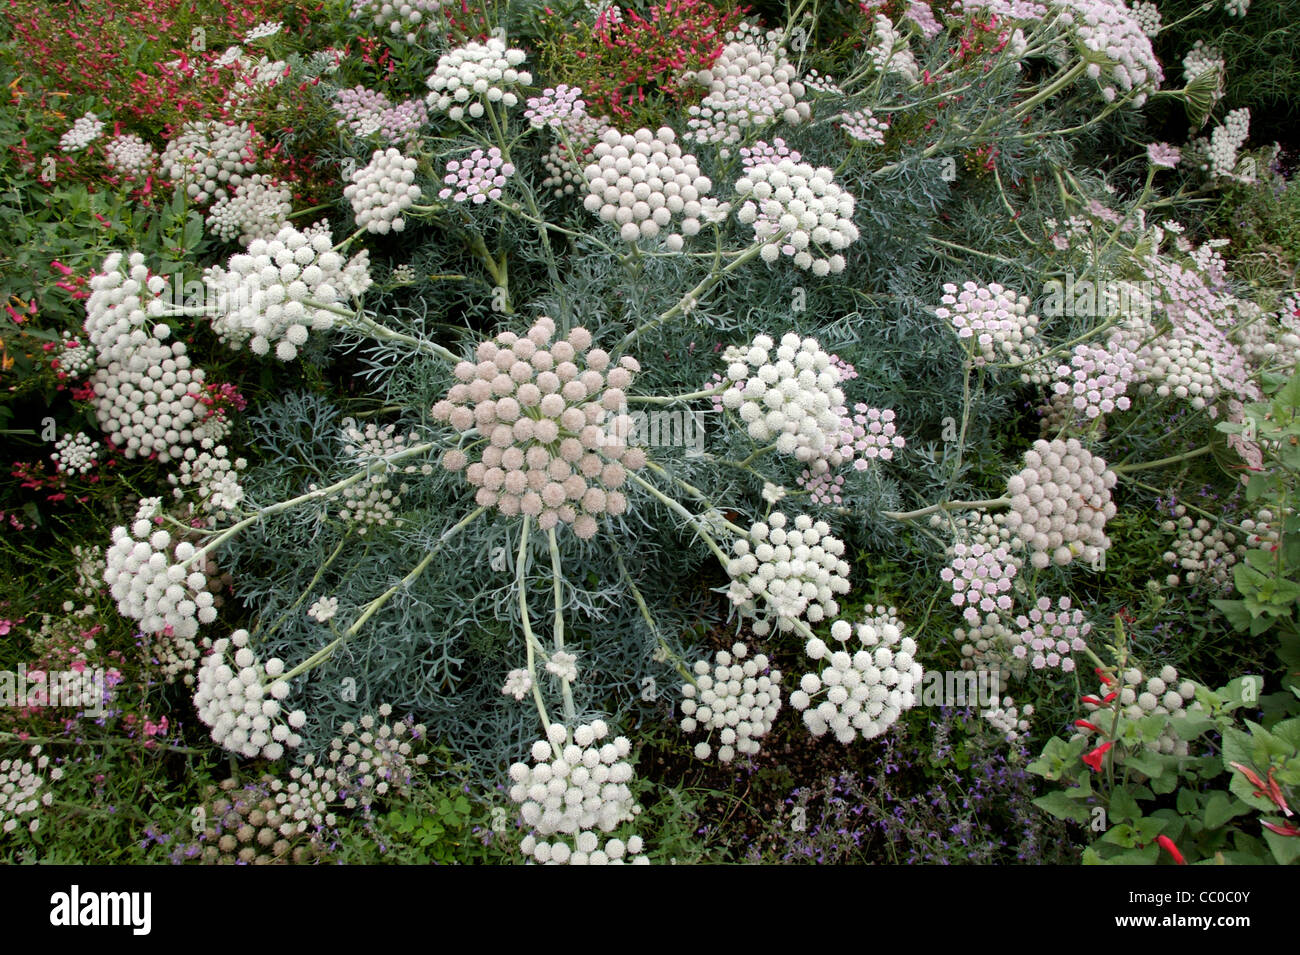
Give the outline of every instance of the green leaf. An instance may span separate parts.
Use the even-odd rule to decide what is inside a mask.
[[[1072,798],[1064,791],[1057,790],[1033,799],[1033,804],[1059,819],[1074,821],[1086,825],[1091,819],[1091,808],[1080,800]]]
[[[1242,600],[1213,599],[1210,603],[1220,610],[1233,628],[1239,630],[1244,630],[1249,628],[1251,621],[1251,616]]]
[[[1230,820],[1236,817],[1251,812],[1251,807],[1240,801],[1222,792],[1215,792],[1210,795],[1205,808],[1204,819],[1206,827],[1210,829],[1219,829]]]
[[[1116,788],[1111,794],[1109,809],[1112,821],[1135,821],[1142,818],[1142,811],[1136,800],[1128,791],[1122,788]]]
[[[1300,858],[1300,837],[1294,836],[1283,836],[1265,828],[1262,835],[1278,864],[1290,865]],[[1276,818],[1267,820],[1279,824],[1284,820]]]

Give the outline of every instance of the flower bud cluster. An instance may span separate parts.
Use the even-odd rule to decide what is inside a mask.
[[[799,164],[802,160],[802,155],[798,152],[789,148],[783,139],[775,138],[770,144],[761,140],[757,141],[751,146],[741,146],[739,152],[741,159],[742,171],[747,172],[756,166],[769,164],[775,165],[786,159]]]
[[[591,155],[593,160],[584,171],[588,192],[583,204],[587,210],[619,228],[621,238],[626,242],[655,237],[673,224],[674,217],[680,217],[680,233],[686,236],[697,234],[708,207],[706,202],[713,183],[701,173],[696,157],[680,150],[673,129],[662,127],[655,131],[642,127],[633,134],[621,134],[614,128],[607,129],[593,147]],[[678,252],[684,244],[679,236],[670,236],[669,249]]]
[[[75,434],[66,434],[56,442],[56,451],[49,456],[55,461],[57,470],[61,473],[85,475],[95,468],[98,462],[99,442],[93,441],[83,431]]]
[[[1163,556],[1163,560],[1181,572],[1181,581],[1190,585],[1201,584],[1212,590],[1227,591],[1233,587],[1233,568],[1246,551],[1245,546],[1238,543],[1236,535],[1225,527],[1217,526],[1203,517],[1193,520],[1184,505],[1178,504],[1175,509],[1176,519],[1165,521],[1161,526],[1162,532],[1178,534],[1170,549]],[[1176,586],[1181,582],[1178,573],[1166,577],[1165,585]]]
[[[210,231],[224,241],[238,241],[246,247],[254,238],[271,239],[285,224],[292,210],[292,193],[288,187],[263,174],[252,174],[236,187],[233,195],[217,199],[210,208],[206,220]]]
[[[312,331],[326,331],[334,326],[337,317],[324,306],[336,306],[365,291],[371,283],[366,249],[347,259],[332,249],[333,241],[327,226],[323,224],[301,231],[291,225],[284,226],[272,239],[253,239],[245,252],[231,257],[226,268],[214,266],[204,272],[204,281],[215,303],[212,324],[217,336],[235,349],[247,341],[250,350],[259,355],[267,354],[275,342],[275,356],[283,361],[293,360]]]
[[[984,288],[968,280],[959,289],[955,284],[947,283],[943,286],[942,306],[935,310],[936,317],[949,320],[962,340],[974,338],[975,346],[974,362],[977,367],[1004,359],[1016,362],[1029,358],[1032,353],[1031,339],[1036,335],[1039,317],[1029,312],[1030,299],[995,283]]]
[[[49,780],[56,781],[62,778],[63,772],[59,766],[50,767],[50,757],[42,753],[41,746],[35,745],[28,751],[28,755],[34,762],[18,758],[7,758],[0,761],[0,831],[11,834],[20,824],[19,817],[33,813],[41,806],[50,806],[54,798],[53,791],[47,787],[42,773],[49,767]],[[33,833],[39,828],[40,818],[32,818],[28,823],[28,830]]]
[[[1011,500],[1006,526],[1030,549],[1033,566],[1041,568],[1053,563],[1063,567],[1081,555],[1087,562],[1096,563],[1111,542],[1104,532],[1105,523],[1117,513],[1109,492],[1116,482],[1116,475],[1107,469],[1106,462],[1083,447],[1077,439],[1038,440],[1024,455],[1024,470],[1008,479],[1008,490]]]
[[[439,15],[443,5],[441,0],[353,0],[351,7],[351,18],[363,20],[369,19],[374,26],[394,37],[404,37],[407,43],[416,43],[420,33],[431,23],[441,23]]]
[[[695,81],[708,89],[701,103],[688,107],[688,137],[696,142],[723,144],[719,155],[728,156],[727,146],[741,142],[750,131],[760,129],[781,119],[792,125],[809,121],[811,114],[810,106],[802,100],[806,91],[797,78],[797,70],[785,55],[781,30],[764,31],[748,23],[742,23],[726,35],[721,54],[708,69],[695,73]]]
[[[822,505],[842,505],[845,480],[843,475],[825,471],[815,474],[805,468],[796,480],[797,485],[808,492],[811,503]]]
[[[153,171],[158,160],[158,151],[136,134],[122,134],[111,139],[105,146],[105,163],[111,171],[137,179],[144,179]]]
[[[885,135],[890,125],[885,121],[875,118],[871,110],[863,108],[855,111],[842,113],[838,116],[839,127],[852,139],[869,145],[884,146]]]
[[[584,171],[596,144],[611,127],[606,120],[584,113],[565,117],[563,121],[568,143],[561,139],[553,142],[543,159],[543,165],[548,175],[542,182],[543,188],[552,189],[556,197],[573,194],[580,189],[584,189]],[[570,145],[577,155],[570,155]]]
[[[1035,606],[1028,613],[1017,616],[1015,620],[1021,645],[1014,648],[1015,655],[1022,659],[1028,657],[1034,669],[1059,666],[1064,673],[1072,672],[1075,666],[1072,653],[1085,651],[1087,647],[1085,639],[1091,630],[1091,624],[1085,621],[1082,611],[1077,608],[1072,609],[1069,597],[1058,598],[1054,609],[1049,597],[1039,597]]]
[[[1108,349],[1082,344],[1075,347],[1070,365],[1059,365],[1056,370],[1055,395],[1089,420],[1117,410],[1128,410],[1131,401],[1126,395],[1128,385],[1137,375],[1136,358],[1128,349],[1121,347]]]
[[[227,189],[237,187],[255,166],[256,135],[248,123],[228,124],[215,121],[187,123],[178,135],[169,141],[161,156],[160,172],[169,179],[184,186],[191,200],[199,204],[226,197]]]
[[[286,838],[277,831],[284,822],[271,791],[272,776],[265,775],[259,780],[242,786],[233,778],[224,779],[217,790],[210,788],[200,818],[207,821],[201,835],[201,861],[205,864],[305,864],[318,858],[323,846],[298,837]]]
[[[171,532],[156,528],[150,520],[135,520],[129,530],[124,526],[115,527],[112,533],[112,545],[107,553],[104,579],[121,615],[140,622],[141,629],[148,634],[162,632],[168,627],[175,636],[191,639],[197,634],[199,623],[212,623],[217,618],[213,595],[207,589],[209,581],[202,569],[185,566],[195,558],[196,548],[188,540],[173,544]]]
[[[1189,85],[1200,76],[1210,72],[1214,73],[1216,81],[1212,96],[1211,105],[1221,99],[1225,92],[1226,62],[1220,50],[1216,47],[1206,44],[1204,40],[1196,40],[1192,47],[1182,60],[1184,82]]]
[[[995,611],[984,615],[978,622],[967,627],[956,627],[953,632],[955,641],[961,646],[962,659],[960,665],[962,670],[989,670],[997,676],[999,686],[1007,686],[1013,678],[1018,679],[1024,677],[1027,672],[1027,662],[1015,652],[1021,642],[1008,626],[1003,614]]]
[[[1010,592],[1018,567],[1005,547],[989,548],[981,544],[969,544],[958,540],[952,547],[953,556],[950,564],[942,569],[939,576],[953,587],[952,603],[958,607],[964,607],[963,616],[971,626],[978,626],[981,619],[980,612],[1010,611],[1013,602]]]
[[[905,447],[906,442],[902,435],[896,433],[894,410],[872,408],[863,403],[855,403],[854,414],[851,418],[846,415],[841,418],[841,429],[838,439],[838,454],[842,461],[852,460],[855,470],[866,471],[873,460],[892,460],[894,451]],[[828,452],[827,457],[834,456]]]
[[[874,19],[873,28],[874,42],[867,54],[877,70],[885,74],[898,74],[911,83],[917,83],[921,76],[914,56],[909,47],[906,36],[895,27],[888,17],[878,13]]]
[[[238,472],[247,467],[247,460],[243,458],[229,459],[229,449],[224,445],[218,445],[210,439],[201,440],[202,451],[190,445],[178,460],[176,469],[167,476],[174,489],[174,497],[178,500],[182,499],[186,489],[192,488],[196,491],[203,510],[222,519],[243,501],[244,491],[238,480]]]
[[[1211,134],[1207,151],[1207,161],[1201,166],[1214,177],[1231,177],[1237,168],[1239,151],[1249,137],[1250,111],[1246,106],[1228,112],[1222,124],[1215,127]]]
[[[790,257],[797,268],[810,270],[818,277],[842,272],[847,264],[842,252],[860,236],[853,219],[855,198],[833,181],[833,170],[787,159],[752,166],[735,183],[736,194],[746,200],[737,212],[738,221],[753,226],[756,239],[763,244],[760,255],[765,262],[773,263],[782,255]]]
[[[824,662],[819,673],[805,673],[798,689],[790,694],[790,704],[803,713],[804,724],[816,738],[831,730],[841,743],[848,744],[860,735],[865,740],[881,735],[904,711],[913,707],[924,670],[915,659],[916,645],[912,638],[903,636],[903,627],[894,608],[866,606],[867,619],[855,627],[843,620],[836,621],[831,627],[832,645],[815,636],[809,640],[804,651],[813,661]],[[819,703],[813,699],[826,691]]]
[[[414,98],[395,105],[381,92],[359,86],[340,90],[335,94],[334,110],[343,116],[336,125],[347,125],[354,135],[361,138],[375,137],[381,142],[409,147],[414,144],[422,127],[428,123],[428,111],[423,99]]]
[[[301,746],[302,738],[296,731],[306,724],[306,715],[301,709],[285,713],[282,703],[290,693],[290,683],[281,677],[286,668],[278,657],[259,662],[249,645],[249,632],[241,629],[226,638],[215,640],[198,673],[194,702],[202,721],[211,728],[211,739],[224,748],[249,758],[279,759],[287,749]],[[228,661],[227,654],[231,649],[233,654]]]
[[[93,112],[88,112],[74,122],[73,126],[60,137],[60,149],[64,152],[73,152],[81,150],[100,137],[103,131],[104,125]]]
[[[489,199],[500,199],[507,179],[515,173],[514,165],[504,161],[500,149],[494,146],[487,150],[475,149],[466,159],[449,161],[443,181],[446,185],[439,193],[439,198],[445,200],[449,198],[456,202],[471,201],[476,204],[483,204]]]
[[[97,367],[97,357],[94,348],[87,345],[68,331],[64,330],[61,334],[61,339],[56,346],[57,355],[50,360],[50,365],[59,375],[62,381],[65,377],[74,380],[84,378]]]
[[[1014,742],[1027,734],[1030,728],[1028,717],[1033,715],[1034,711],[1032,704],[1026,704],[1022,707],[1017,707],[1012,697],[1007,696],[1002,699],[1002,703],[980,713],[981,717],[988,721],[993,727],[1003,734],[1008,743]]]
[[[415,767],[425,765],[429,758],[426,753],[414,753],[414,744],[427,739],[427,728],[409,718],[386,722],[392,713],[392,705],[385,703],[378,708],[378,718],[366,713],[355,723],[345,722],[340,729],[340,735],[331,741],[328,758],[337,771],[337,790],[346,808],[369,807],[383,797],[406,795],[416,780]]]
[[[718,734],[717,758],[723,763],[730,763],[737,754],[756,756],[760,748],[758,740],[769,732],[781,705],[780,690],[781,672],[771,668],[767,656],[761,653],[747,659],[749,649],[743,642],[736,642],[729,651],[719,650],[715,655],[715,665],[711,667],[708,660],[699,660],[694,665],[695,681],[682,685],[681,726],[683,733],[693,733],[700,729]],[[708,759],[714,750],[709,741],[700,741],[693,750],[697,758]]]
[[[567,84],[559,84],[556,88],[545,88],[540,96],[529,98],[526,105],[525,117],[533,128],[539,129],[549,127],[556,130],[565,129],[574,124],[585,115],[586,106],[585,101],[581,99],[582,91],[579,87],[571,87]]]
[[[328,807],[338,801],[338,773],[334,768],[318,765],[312,753],[303,756],[303,765],[291,767],[288,782],[275,777],[270,783],[280,821],[277,827],[278,834],[286,838],[310,834],[313,842],[322,841],[322,830],[336,826],[337,818]]]
[[[483,99],[509,107],[515,106],[519,100],[512,88],[532,84],[531,73],[516,69],[526,58],[525,51],[507,48],[504,39],[492,37],[484,43],[473,42],[443,54],[439,59],[434,73],[428,78],[427,85],[431,91],[425,99],[431,108],[447,113],[452,120],[462,120],[467,112],[473,119],[484,115]]]
[[[843,559],[844,543],[831,535],[829,525],[805,515],[797,515],[791,528],[784,512],[776,511],[764,522],[753,523],[747,538],[741,538],[732,543],[736,556],[728,562],[727,571],[732,580],[727,595],[745,615],[773,618],[780,632],[790,631],[801,617],[815,624],[839,613],[839,606],[835,598],[849,592],[849,563]],[[764,636],[771,632],[771,619],[760,619],[751,627],[756,634]]]
[[[434,419],[448,423],[462,435],[473,429],[488,439],[478,461],[471,462],[464,451],[452,448],[441,459],[447,470],[464,471],[467,480],[478,489],[476,500],[480,506],[495,507],[506,517],[521,514],[536,518],[542,530],[569,523],[580,538],[589,539],[596,533],[600,516],[624,514],[628,503],[621,489],[629,472],[645,466],[646,453],[625,443],[632,432],[630,416],[625,413],[627,390],[641,365],[628,355],[613,365],[606,351],[593,347],[590,331],[577,325],[564,340],[554,341],[555,321],[542,315],[524,338],[507,331],[477,347],[477,362],[462,361],[453,369],[457,382],[432,409]],[[605,428],[601,426],[611,412],[616,413]]]
[[[344,197],[350,202],[356,218],[357,225],[372,233],[387,234],[391,231],[399,232],[405,229],[405,221],[401,214],[421,196],[421,187],[414,183],[417,160],[403,155],[399,150],[390,147],[384,151],[376,150],[367,166],[353,173],[350,183],[343,190]]]
[[[731,387],[721,395],[724,407],[736,411],[748,427],[749,436],[757,442],[775,442],[777,452],[792,455],[809,466],[814,476],[842,463],[836,439],[840,436],[845,398],[840,386],[840,374],[815,338],[786,333],[772,355],[775,344],[770,336],[759,334],[748,347],[730,346],[723,354]]]
[[[1103,98],[1112,102],[1120,91],[1135,93],[1131,101],[1134,108],[1142,107],[1150,93],[1158,88],[1164,77],[1163,72],[1141,20],[1124,4],[1101,0],[1056,0],[1052,7],[1059,12],[1059,23],[1073,27],[1072,31],[1088,58],[1087,75],[1100,81]]]
[[[569,846],[560,840],[553,846],[541,839],[558,834],[590,841],[580,834],[597,830],[609,833],[623,822],[632,820],[641,808],[635,804],[629,785],[634,773],[627,759],[632,745],[623,735],[603,743],[610,731],[603,719],[575,727],[571,736],[562,724],[551,724],[546,739],[536,741],[531,747],[532,765],[520,761],[510,766],[510,799],[519,804],[522,822],[532,830],[523,842],[523,852],[540,862],[572,862]]]

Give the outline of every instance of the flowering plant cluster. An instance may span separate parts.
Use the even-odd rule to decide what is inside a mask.
[[[67,587],[114,604],[147,684],[193,710],[206,744],[256,766],[251,789],[213,791],[194,854],[213,862],[329,858],[350,826],[375,836],[373,806],[413,798],[427,781],[421,743],[435,736],[473,764],[484,794],[499,786],[520,830],[518,848],[533,863],[644,863],[658,851],[640,801],[659,769],[638,774],[634,731],[669,708],[668,736],[653,738],[742,773],[809,733],[823,754],[926,724],[925,709],[946,705],[945,675],[993,680],[975,730],[990,746],[1043,734],[1092,663],[1106,684],[1051,754],[1081,773],[1122,764],[1152,781],[1191,754],[1180,731],[1215,715],[1180,674],[1229,665],[1168,637],[1184,583],[1214,586],[1211,626],[1290,633],[1299,385],[1280,385],[1295,371],[1293,290],[1247,278],[1286,271],[1273,260],[1241,270],[1236,248],[1184,214],[1209,190],[1250,184],[1251,117],[1245,106],[1178,144],[1142,139],[1133,154],[1093,168],[1073,153],[1096,141],[1130,143],[1154,94],[1199,115],[1222,68],[1212,49],[1190,51],[1185,88],[1166,87],[1152,43],[1158,10],[1114,0],[865,3],[853,10],[769,18],[676,0],[634,10],[609,3],[491,23],[497,15],[433,0],[348,3],[343,23],[256,9],[223,22],[221,51],[153,65],[180,86],[210,73],[218,89],[198,108],[178,97],[174,123],[143,123],[109,97],[73,101],[39,136],[57,176],[75,170],[89,219],[105,227],[42,267],[58,296],[14,299],[8,316],[42,348],[12,393],[30,401],[46,389],[60,404],[40,457],[0,499],[7,526],[27,533],[26,505],[86,509],[86,537],[69,542]],[[1145,668],[1107,669],[1100,624],[1109,614],[1149,627]],[[9,760],[13,818],[35,812],[38,766]],[[1209,487],[1268,505],[1218,510],[1190,489]],[[809,50],[808,37],[848,24],[853,41]],[[4,339],[1,374],[30,339]],[[43,157],[25,142],[16,153],[34,177]]]

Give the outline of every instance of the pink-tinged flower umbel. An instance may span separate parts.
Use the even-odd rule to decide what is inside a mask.
[[[1148,145],[1147,150],[1148,160],[1154,167],[1170,169],[1175,168],[1181,160],[1181,152],[1178,148],[1165,143],[1153,143]]]

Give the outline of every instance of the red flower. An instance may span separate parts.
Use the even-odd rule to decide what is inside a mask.
[[[1170,854],[1177,865],[1186,865],[1185,859],[1172,840],[1168,836],[1160,835],[1156,837],[1157,843]]]
[[[1100,733],[1101,731],[1095,724],[1083,719],[1079,719],[1074,722],[1074,727],[1086,728],[1094,732]]]
[[[1102,760],[1105,755],[1113,746],[1113,742],[1108,741],[1102,744],[1092,751],[1082,757],[1082,761],[1091,768],[1095,772],[1100,772]]]

